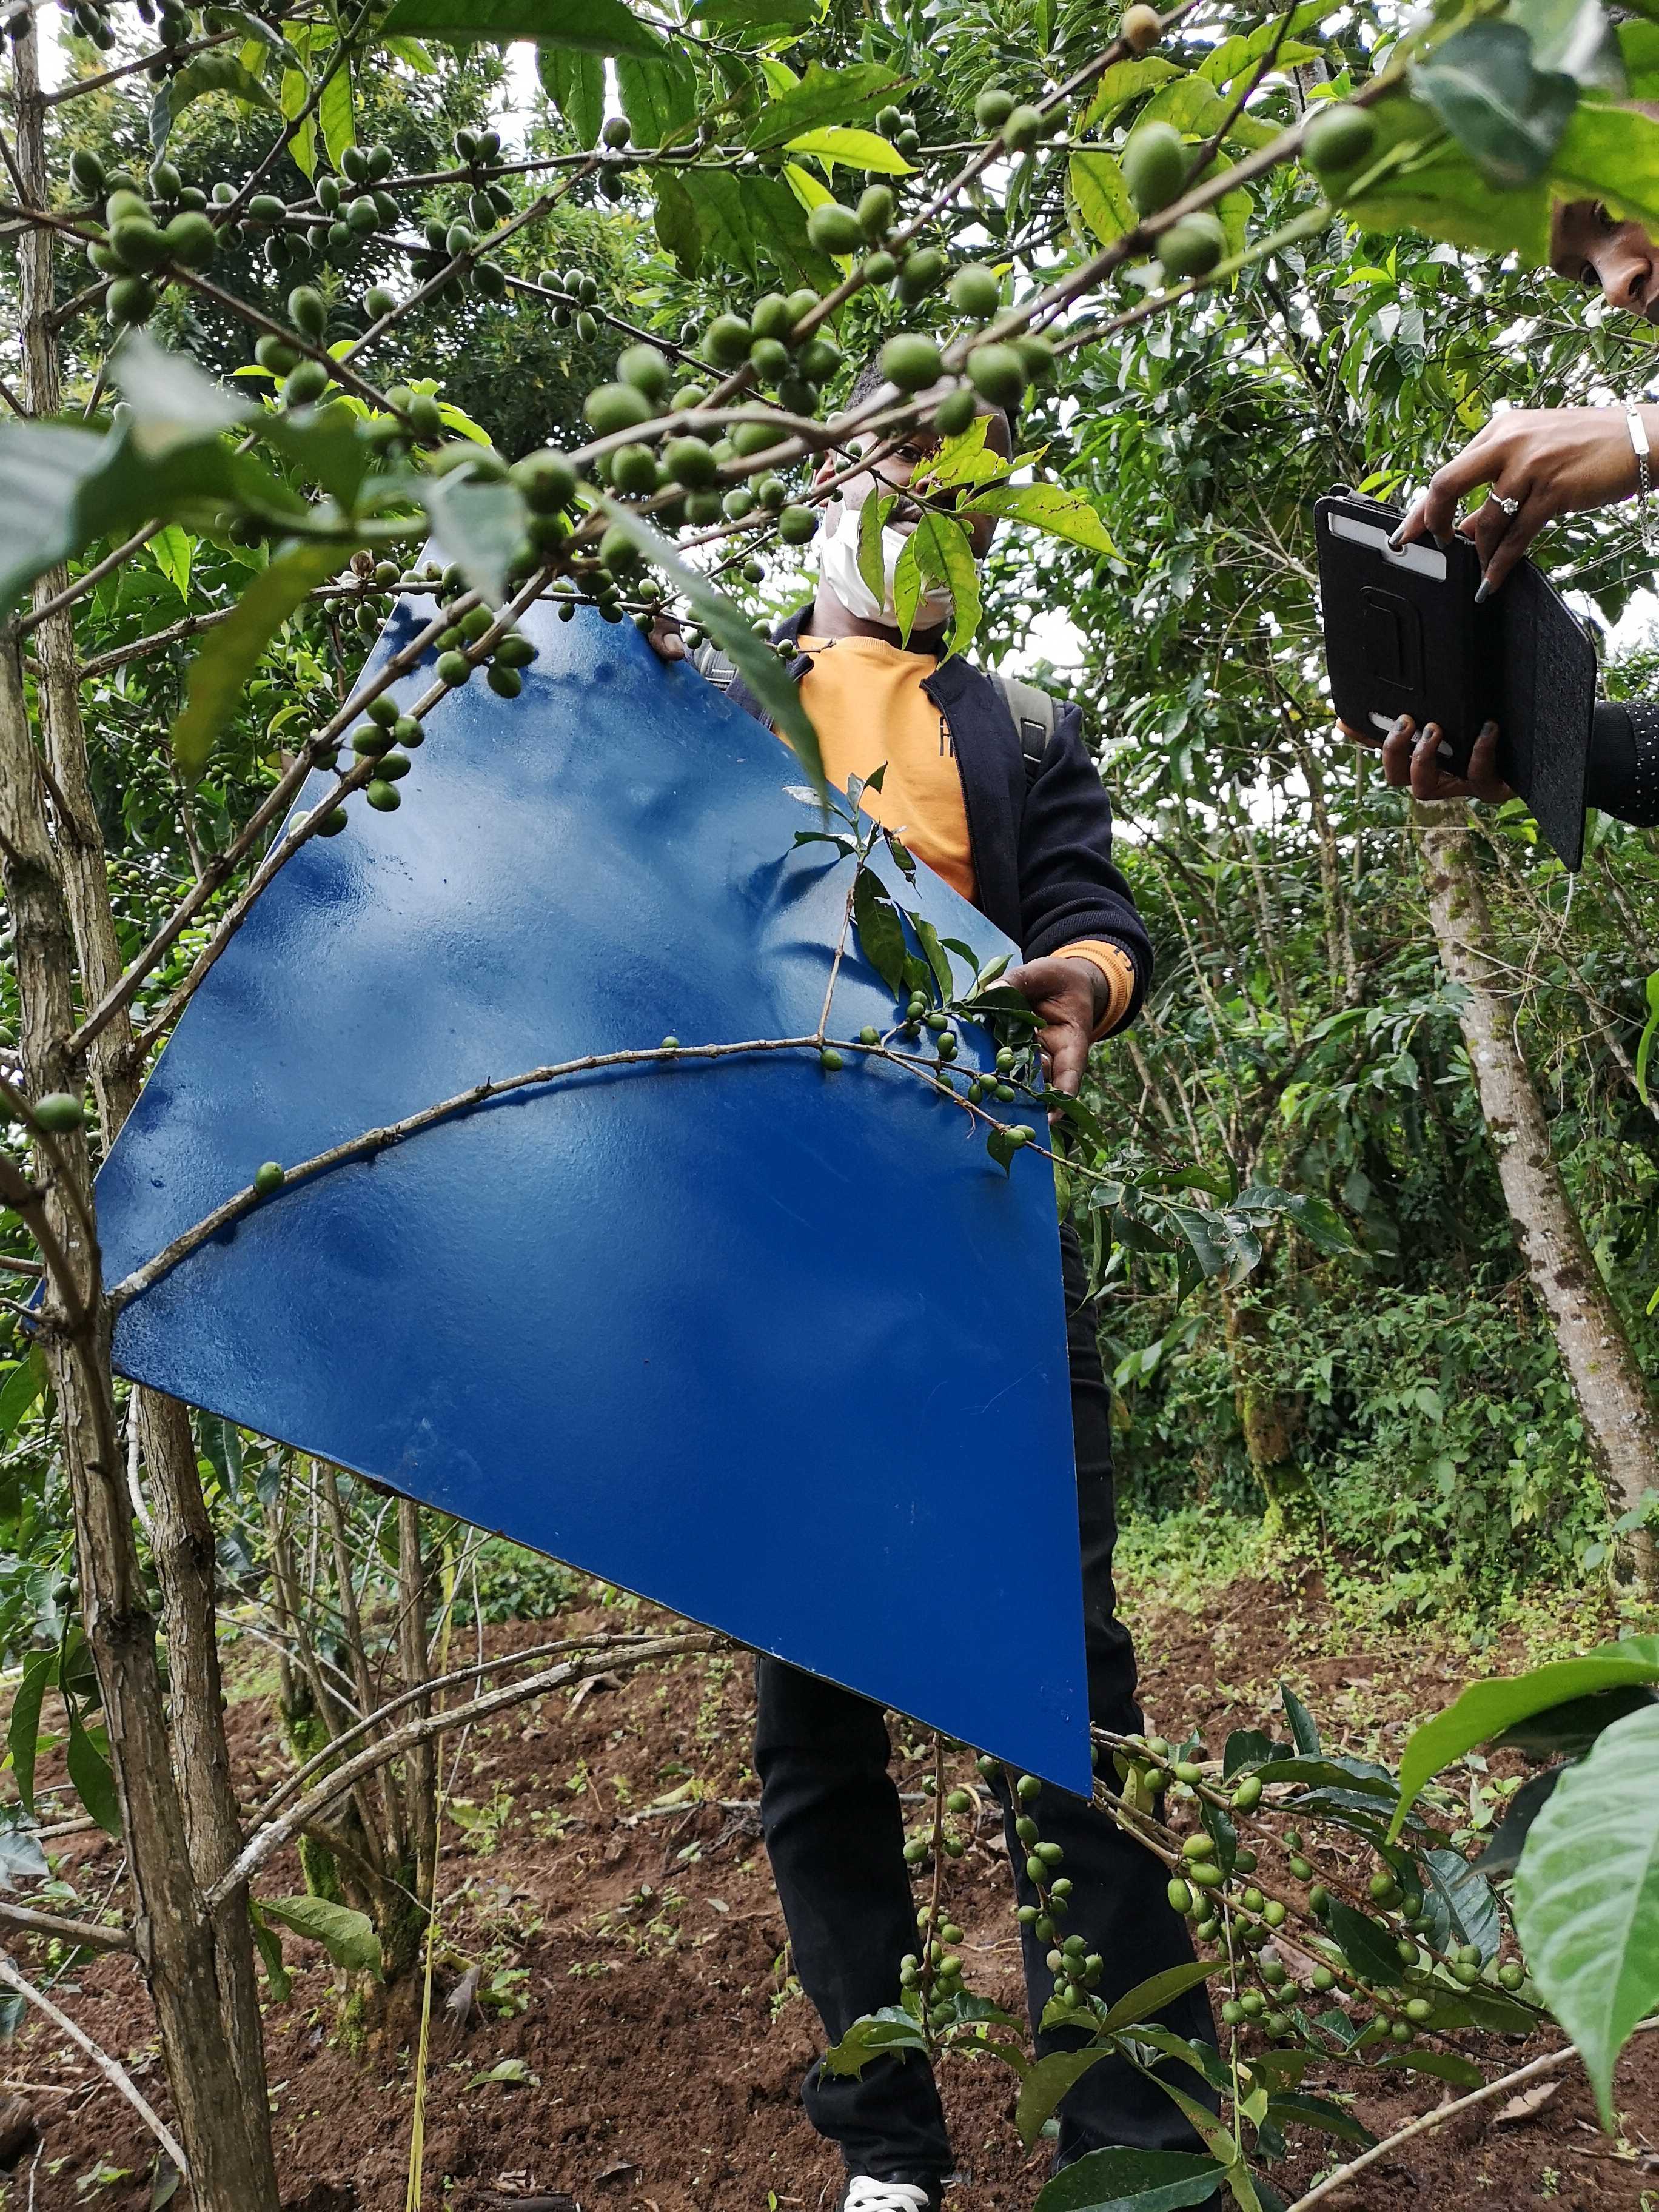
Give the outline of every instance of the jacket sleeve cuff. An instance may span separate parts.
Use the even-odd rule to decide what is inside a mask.
[[[1122,1021],[1133,999],[1136,981],[1134,965],[1127,953],[1117,944],[1106,940],[1084,939],[1057,948],[1054,957],[1084,959],[1094,966],[1105,980],[1109,990],[1106,1010],[1092,1032],[1092,1042],[1109,1035]]]

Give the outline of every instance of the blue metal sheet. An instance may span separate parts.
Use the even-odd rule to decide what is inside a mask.
[[[1006,1177],[958,1112],[893,1069],[854,1061],[836,1075],[794,1054],[591,1073],[491,1102],[382,1155],[287,1188],[125,1309],[115,1337],[121,1371],[658,1601],[1078,1790],[1090,1773],[1073,1449],[1054,1199],[1047,1164],[1024,1154]],[[633,629],[538,608],[524,624],[541,652],[515,702],[471,685],[435,710],[393,817],[353,801],[346,834],[310,842],[264,893],[185,1013],[99,1179],[107,1279],[116,1280],[276,1159],[289,1164],[471,1085],[596,1050],[808,1034],[816,1027],[853,863],[792,837],[812,819],[784,789],[799,773],[777,739],[684,666],[665,670]],[[853,946],[839,976],[831,1034],[891,1021],[891,997]],[[913,903],[988,959],[1007,941],[926,869]],[[419,617],[405,606],[388,625],[375,660],[406,643]]]

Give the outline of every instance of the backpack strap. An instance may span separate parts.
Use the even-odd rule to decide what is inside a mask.
[[[690,656],[691,665],[722,693],[728,693],[738,676],[734,662],[710,641],[707,641],[694,651]]]
[[[1042,688],[994,671],[992,675],[1012,720],[1024,757],[1027,790],[1036,780],[1056,727],[1057,704],[1054,697]]]

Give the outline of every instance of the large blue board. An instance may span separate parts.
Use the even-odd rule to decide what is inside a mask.
[[[894,1069],[855,1060],[837,1075],[796,1054],[595,1073],[493,1101],[392,1150],[285,1188],[125,1309],[115,1337],[121,1371],[642,1594],[1075,1789],[1090,1780],[1073,1448],[1052,1176],[1031,1154],[1005,1176],[959,1113]],[[806,1034],[816,1028],[853,864],[823,844],[792,845],[811,817],[784,789],[799,773],[777,738],[683,666],[665,670],[634,629],[539,607],[525,622],[541,653],[514,702],[473,684],[435,710],[393,817],[353,801],[346,834],[310,842],[265,891],[185,1015],[100,1175],[98,1202],[108,1280],[117,1280],[276,1159],[291,1164],[471,1085],[598,1050]],[[830,1033],[891,1022],[891,996],[853,946],[840,974]],[[915,904],[987,959],[1007,944],[986,919],[925,870]],[[419,601],[389,623],[375,661],[404,644],[426,611]]]

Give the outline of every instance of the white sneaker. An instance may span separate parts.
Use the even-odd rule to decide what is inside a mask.
[[[865,2175],[852,2175],[839,2202],[838,2212],[930,2212],[933,2202],[927,2189],[920,2185],[881,2180]]]

